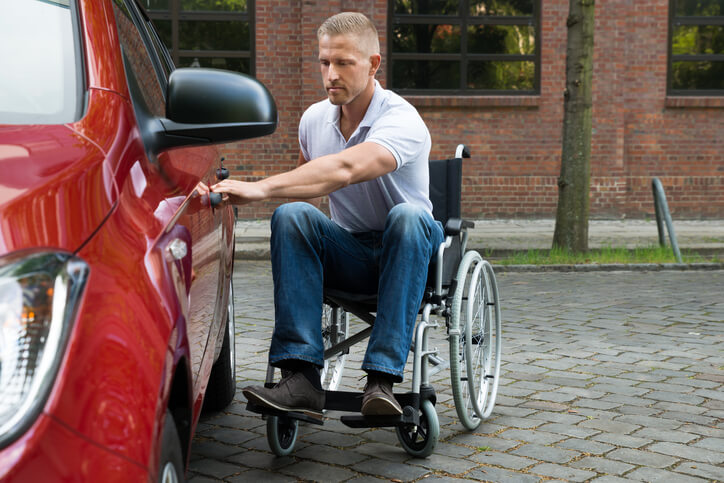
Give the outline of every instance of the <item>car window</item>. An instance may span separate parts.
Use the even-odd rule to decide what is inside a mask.
[[[163,90],[149,52],[141,34],[135,23],[131,12],[123,0],[114,0],[113,4],[120,41],[124,56],[133,72],[127,74],[133,75],[137,83],[147,109],[152,115],[160,117],[165,116],[165,102]]]
[[[161,65],[162,65],[166,80],[175,67],[173,62],[169,53],[161,41],[150,20],[145,23],[152,41],[153,47],[156,52]]]
[[[134,4],[139,14],[142,24],[146,27],[147,36],[150,40],[150,46],[155,53],[158,60],[157,64],[161,67],[162,71],[160,73],[161,77],[166,81],[163,85],[167,85],[167,81],[170,74],[175,68],[175,65],[169,52],[163,43],[158,33],[143,6],[136,2]]]
[[[0,77],[0,124],[56,124],[78,121],[82,111],[81,63],[74,23],[74,6],[67,0],[52,1],[46,0],[24,0],[20,1],[0,1],[0,63],[2,70]]]

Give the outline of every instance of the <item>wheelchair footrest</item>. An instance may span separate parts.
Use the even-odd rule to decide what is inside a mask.
[[[388,427],[395,427],[405,425],[419,425],[419,412],[410,406],[404,406],[402,416],[375,416],[353,415],[345,415],[340,418],[341,422],[347,426],[353,428]]]
[[[264,416],[275,416],[283,418],[298,420],[318,425],[324,425],[323,420],[315,418],[300,412],[290,411],[282,411],[258,405],[248,402],[246,408],[248,411],[263,415]]]
[[[325,409],[330,410],[334,410],[346,412],[361,412],[362,401],[363,393],[359,392],[337,391],[326,391],[325,405]],[[419,408],[420,402],[420,398],[419,394],[411,393],[396,393],[394,395],[399,404],[404,408],[406,406],[411,406],[414,408]]]

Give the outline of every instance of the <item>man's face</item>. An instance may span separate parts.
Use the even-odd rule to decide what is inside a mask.
[[[359,39],[354,35],[336,35],[332,36],[324,35],[319,39],[319,58],[323,82],[331,103],[335,105],[346,105],[353,101],[362,92],[369,82],[372,69],[370,57],[360,52]]]

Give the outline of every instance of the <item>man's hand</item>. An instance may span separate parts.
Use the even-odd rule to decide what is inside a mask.
[[[210,187],[210,191],[223,194],[222,200],[237,205],[244,205],[255,201],[259,201],[269,198],[266,192],[263,188],[263,184],[259,182],[246,182],[228,179],[220,182]]]

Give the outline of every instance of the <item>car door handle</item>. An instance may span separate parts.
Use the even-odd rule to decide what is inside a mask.
[[[222,202],[222,194],[220,193],[214,192],[210,192],[209,195],[210,206],[214,207],[218,205]]]
[[[228,178],[230,174],[228,169],[222,166],[216,170],[216,176],[218,180],[224,180]]]
[[[221,166],[216,171],[216,176],[219,181],[224,180],[228,178],[230,174],[228,170],[228,169],[223,166],[223,163],[225,159],[223,156],[220,160]]]

